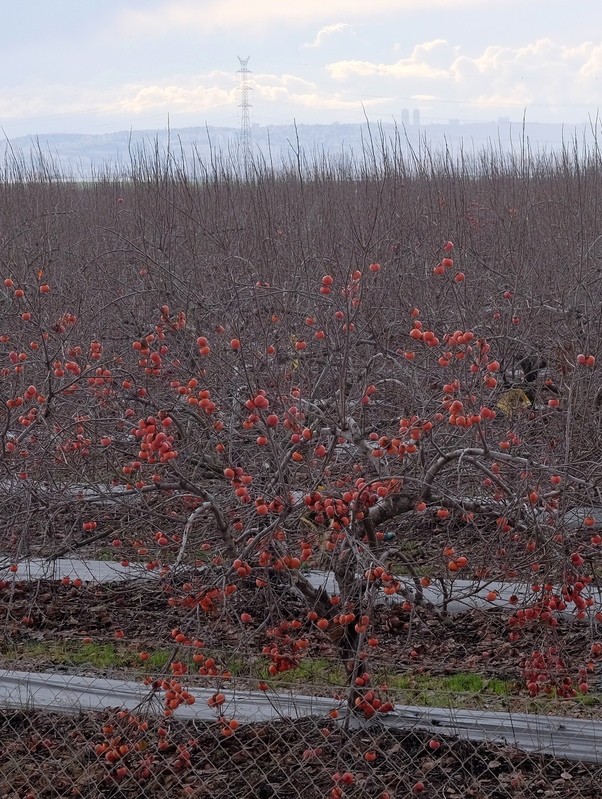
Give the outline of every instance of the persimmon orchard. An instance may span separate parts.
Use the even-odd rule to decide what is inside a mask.
[[[453,638],[464,621],[451,606],[479,595],[481,617],[496,618],[499,645],[513,658],[519,693],[533,697],[574,698],[591,690],[602,654],[598,576],[599,399],[597,305],[586,288],[595,268],[585,254],[573,275],[562,268],[556,251],[573,243],[547,238],[558,219],[543,199],[552,184],[572,188],[560,169],[532,187],[509,178],[494,194],[494,176],[438,178],[438,200],[418,177],[403,213],[394,198],[404,185],[400,174],[365,177],[357,190],[333,179],[326,188],[265,174],[268,195],[234,179],[194,184],[181,177],[84,188],[51,182],[37,184],[34,204],[24,183],[2,186],[0,254],[4,274],[0,339],[2,390],[0,413],[5,554],[16,576],[0,583],[6,596],[13,590],[21,560],[31,555],[105,557],[126,565],[140,563],[154,578],[145,590],[175,623],[168,635],[122,624],[106,632],[133,645],[145,669],[157,648],[171,648],[165,674],[144,678],[163,706],[156,751],[171,753],[173,769],[186,773],[196,747],[173,739],[171,725],[181,706],[195,704],[194,684],[213,689],[208,703],[223,739],[241,735],[242,726],[228,711],[225,690],[236,675],[236,657],[258,665],[249,686],[270,695],[320,657],[345,674],[324,739],[340,711],[358,719],[385,718],[396,702],[383,673],[396,659],[414,674],[433,671],[433,640]],[[93,751],[113,781],[150,779],[155,762],[145,754],[150,724],[141,714],[124,712],[114,725],[105,725]],[[373,746],[365,746],[355,771],[334,765],[326,797],[352,796],[382,755]],[[487,676],[496,675],[496,643],[476,643],[463,665]],[[33,607],[11,631],[24,639],[46,623],[44,607]],[[64,589],[85,602],[83,581],[66,579]],[[441,741],[426,737],[424,748],[439,757]],[[304,750],[303,759],[320,761],[320,746]],[[596,238],[584,211],[582,237]],[[417,777],[407,788],[418,796],[425,784]],[[500,598],[508,585],[519,586],[507,602]],[[527,236],[527,208],[538,220]],[[580,630],[578,648],[566,629]],[[473,187],[470,202],[458,187]],[[389,796],[383,781],[374,796]],[[427,226],[418,210],[433,215]]]

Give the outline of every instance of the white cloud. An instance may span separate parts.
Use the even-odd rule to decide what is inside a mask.
[[[602,73],[602,45],[595,46],[591,43],[588,43],[588,48],[587,57],[581,65],[579,69],[579,74],[584,78],[588,78],[597,79]]]
[[[447,77],[449,71],[434,68],[425,63],[417,63],[406,60],[399,61],[393,64],[376,63],[364,61],[347,60],[328,65],[327,70],[332,78],[339,81],[344,81],[354,77],[384,77],[400,79],[428,78],[434,79]]]
[[[5,124],[18,120],[79,116],[117,117],[129,120],[128,124],[136,124],[136,118],[151,114],[198,115],[201,122],[210,111],[225,108],[231,110],[232,124],[237,125],[239,96],[232,74],[214,71],[199,78],[181,77],[166,82],[130,83],[99,89],[89,87],[77,89],[64,85],[48,85],[42,93],[34,87],[18,86],[0,89],[0,116]],[[280,75],[257,73],[253,75],[251,102],[269,116],[271,108],[289,108],[291,120],[296,109],[317,110],[324,109],[361,111],[362,106],[377,107],[388,98],[361,98],[356,92],[316,83],[295,75],[286,73]]]
[[[341,86],[353,83],[358,92],[373,90],[404,97],[429,96],[442,101],[477,107],[523,107],[530,105],[561,107],[599,102],[598,77],[602,68],[602,47],[589,42],[569,47],[546,38],[515,47],[487,46],[479,54],[470,56],[462,52],[462,48],[440,39],[416,45],[409,56],[389,63],[352,60],[337,61],[326,66],[329,76]]]
[[[349,19],[371,17],[379,13],[400,13],[433,9],[450,9],[482,6],[483,0],[369,0],[286,0],[204,0],[174,0],[152,10],[124,10],[119,14],[118,24],[122,31],[131,35],[162,35],[175,30],[204,33],[217,28],[232,30],[236,28],[259,28],[287,23],[291,24],[310,23],[344,16]],[[520,0],[488,0],[489,6],[517,4]]]
[[[375,116],[392,117],[411,101],[421,106],[424,118],[489,118],[534,106],[550,110],[550,115],[586,118],[600,103],[599,78],[602,68],[602,45],[591,41],[573,42],[568,46],[546,37],[512,47],[493,45],[470,49],[439,38],[414,44],[401,58],[394,54],[389,62],[381,52],[379,60],[356,59],[336,61],[308,71],[303,64],[283,72],[253,72],[251,97],[253,119],[265,123],[278,119],[328,120],[362,119],[364,106]],[[234,72],[214,68],[200,74],[173,74],[160,81],[155,77],[135,81],[118,80],[118,70],[111,76],[112,86],[56,82],[41,89],[36,85],[0,86],[0,118],[7,126],[17,120],[40,120],[76,117],[103,120],[118,119],[121,127],[141,125],[141,121],[171,115],[176,118],[237,126],[240,100]],[[349,29],[348,23],[336,23],[317,30],[316,42]]]
[[[0,117],[5,120],[46,116],[64,116],[86,114],[112,115],[117,114],[137,115],[149,111],[195,113],[225,106],[235,107],[237,102],[236,89],[230,76],[222,75],[221,85],[187,79],[179,83],[155,84],[126,84],[116,87],[99,89],[85,88],[75,89],[71,86],[59,85],[46,86],[43,93],[31,87],[13,87],[0,90]],[[214,75],[214,80],[219,80],[220,75]]]
[[[453,46],[444,40],[438,39],[415,46],[410,57],[389,63],[350,60],[335,62],[326,67],[333,80],[346,80],[353,76],[371,76],[390,77],[398,79],[417,78],[439,79],[449,77],[451,66],[457,57],[459,48]]]
[[[170,111],[197,112],[227,105],[234,105],[236,101],[236,89],[227,90],[215,86],[211,87],[202,86],[190,87],[186,86],[170,85],[161,86],[157,85],[135,86],[130,85],[123,88],[120,93],[121,97],[107,110],[139,114],[150,110],[157,111]]]
[[[302,46],[309,48],[319,48],[332,34],[340,33],[346,30],[351,30],[350,26],[346,23],[338,23],[326,26],[320,29],[311,43],[306,43]]]
[[[361,112],[362,105],[375,107],[391,99],[383,97],[375,97],[364,99],[355,92],[342,91],[337,88],[320,85],[294,75],[286,74],[279,76],[271,74],[258,74],[253,81],[255,104],[260,105],[263,100],[277,103],[281,105],[285,103],[291,107],[302,107],[308,109],[356,110]]]

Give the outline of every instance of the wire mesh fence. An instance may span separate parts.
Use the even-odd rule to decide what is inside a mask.
[[[51,799],[70,796],[90,798],[185,797],[232,799],[256,797],[348,799],[422,796],[426,799],[511,799],[531,797],[598,797],[602,768],[602,723],[589,718],[596,708],[555,703],[547,708],[557,714],[580,713],[580,717],[526,714],[518,711],[474,710],[483,700],[474,694],[423,693],[421,706],[404,704],[413,693],[388,690],[389,706],[372,715],[350,710],[351,692],[314,684],[283,686],[271,679],[252,685],[247,681],[173,678],[163,674],[143,679],[113,679],[77,674],[4,671],[1,676],[0,723],[0,798],[5,799]],[[534,710],[525,699],[522,710]]]
[[[395,798],[421,796],[427,799],[526,799],[530,797],[598,797],[602,768],[602,718],[595,633],[588,625],[562,621],[557,629],[523,626],[518,640],[510,639],[509,612],[497,606],[487,610],[469,609],[448,624],[408,610],[400,603],[374,608],[371,635],[358,648],[351,673],[342,653],[339,622],[324,630],[297,607],[298,599],[273,580],[261,606],[256,586],[239,585],[234,606],[218,606],[201,615],[180,601],[185,584],[126,573],[121,581],[113,561],[111,583],[100,582],[102,562],[87,563],[91,572],[39,574],[30,561],[4,582],[0,603],[4,623],[0,649],[0,799],[183,797],[230,799],[237,797]],[[587,678],[589,691],[563,690]],[[540,669],[532,658],[534,646],[545,654]]]

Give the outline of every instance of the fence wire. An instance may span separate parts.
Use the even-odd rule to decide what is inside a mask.
[[[236,799],[240,797],[326,799],[370,797],[381,799],[420,796],[426,799],[518,799],[530,797],[598,797],[602,771],[602,724],[589,720],[587,708],[582,709],[581,718],[479,710],[459,706],[479,703],[477,695],[430,696],[444,707],[417,706],[405,704],[407,692],[389,692],[392,708],[369,718],[349,711],[349,696],[328,686],[298,685],[293,689],[268,680],[254,686],[233,680],[207,686],[207,680],[183,680],[161,674],[141,680],[120,680],[64,674],[9,672],[3,672],[0,717],[0,799],[108,798],[165,797]],[[560,703],[553,710],[563,713]]]

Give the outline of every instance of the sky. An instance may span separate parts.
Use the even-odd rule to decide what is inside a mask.
[[[91,133],[210,125],[237,127],[241,124],[239,57],[248,59],[252,124],[401,121],[402,109],[419,110],[421,123],[494,122],[505,116],[512,121],[578,123],[595,119],[602,102],[602,0],[304,0],[0,0],[0,130],[9,138],[28,134]]]

